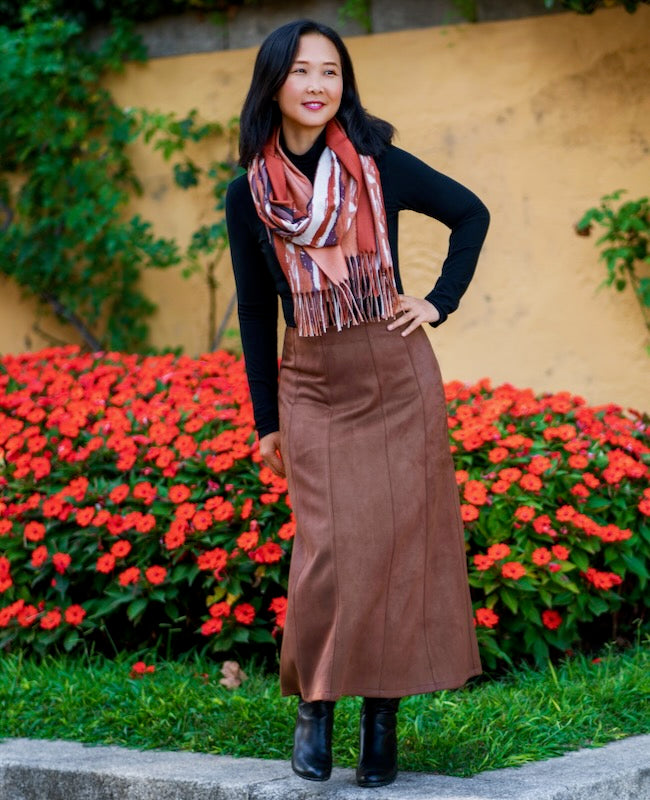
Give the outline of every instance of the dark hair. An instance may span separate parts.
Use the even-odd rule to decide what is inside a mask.
[[[390,143],[395,129],[391,124],[367,113],[361,104],[352,64],[348,51],[340,36],[332,28],[312,20],[302,19],[284,25],[269,34],[262,44],[256,58],[251,85],[242,109],[240,121],[240,165],[247,167],[255,155],[260,152],[281,120],[281,113],[273,98],[284,83],[294,60],[301,36],[311,33],[317,33],[329,39],[337,49],[341,61],[343,88],[341,103],[336,116],[359,153],[367,155],[378,156]]]

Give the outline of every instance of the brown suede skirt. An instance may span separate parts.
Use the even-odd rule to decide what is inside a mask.
[[[425,332],[420,328],[407,337],[386,328],[387,322],[374,322],[315,337],[299,337],[293,327],[286,330],[280,374],[280,428],[290,494],[297,524],[290,569],[287,615],[281,651],[281,687],[284,695],[299,694],[306,700],[334,700],[343,695],[397,697],[457,687],[481,671],[467,580],[466,553],[453,463],[449,448],[445,399],[439,368]]]

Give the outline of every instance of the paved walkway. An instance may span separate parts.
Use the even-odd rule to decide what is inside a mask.
[[[401,773],[393,785],[377,789],[362,789],[356,786],[352,770],[335,769],[330,782],[312,783],[296,777],[286,761],[226,757],[184,752],[140,751],[118,747],[90,746],[61,741],[10,739],[0,742],[0,800],[301,800],[311,798],[332,798],[336,800],[524,800],[650,800],[650,735],[627,738],[601,748],[580,750],[557,758],[521,767],[489,771],[467,779],[420,773]]]

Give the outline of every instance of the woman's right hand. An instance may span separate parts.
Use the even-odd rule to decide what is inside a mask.
[[[274,473],[280,477],[286,477],[286,474],[281,453],[281,439],[279,431],[275,431],[260,438],[259,443],[259,448],[260,454],[265,465],[271,469]]]

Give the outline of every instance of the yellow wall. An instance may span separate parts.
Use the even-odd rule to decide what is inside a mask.
[[[475,279],[458,312],[431,335],[446,379],[474,380],[484,376],[540,390],[571,390],[595,403],[614,402],[650,410],[650,361],[644,350],[645,336],[641,313],[632,297],[597,288],[604,274],[594,241],[576,236],[572,225],[606,192],[626,187],[631,198],[647,194],[650,175],[650,8],[642,7],[634,16],[615,8],[584,17],[568,14],[522,20],[407,31],[348,39],[365,105],[372,113],[391,120],[399,130],[398,144],[476,191],[492,211],[492,225]],[[205,117],[225,120],[238,113],[249,82],[255,48],[160,59],[128,68],[125,75],[111,79],[110,86],[120,103],[183,113],[196,106]],[[178,271],[147,275],[144,288],[161,307],[153,324],[156,346],[182,344],[191,355],[207,347],[207,311],[201,279],[182,280]],[[170,169],[158,156],[139,146],[133,153],[146,193],[132,207],[156,222],[157,232],[184,240],[198,224],[212,219],[212,200],[174,188],[169,181]],[[430,290],[446,250],[447,228],[410,212],[402,219],[400,256],[406,291],[421,295]],[[5,352],[44,344],[31,330],[34,308],[5,283],[0,301],[0,345]],[[223,309],[233,285],[225,262],[219,302]],[[57,330],[50,320],[42,327]]]

